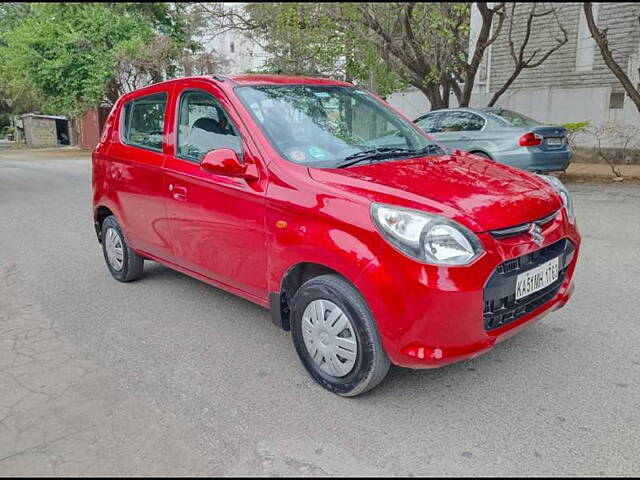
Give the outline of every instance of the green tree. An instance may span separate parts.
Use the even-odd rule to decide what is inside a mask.
[[[362,84],[383,95],[405,85],[400,78],[387,68],[379,50],[345,20],[352,14],[352,7],[347,3],[280,2],[276,3],[248,3],[241,7],[218,3],[200,4],[198,7],[203,17],[209,21],[214,32],[233,30],[241,31],[260,45],[269,54],[269,58],[261,69],[261,73],[284,73],[294,75],[321,76],[340,78]]]
[[[21,109],[17,104],[29,95],[38,100],[40,110],[75,114],[87,108],[112,103],[126,91],[179,74],[179,60],[197,51],[199,45],[190,38],[191,32],[183,14],[188,5],[161,3],[115,3],[31,3],[27,12],[20,12],[17,7],[8,9],[16,16],[12,24],[6,21],[0,33],[0,82],[4,87],[14,112]]]
[[[272,57],[266,64],[267,70],[297,74],[340,74],[347,79],[369,84],[370,89],[385,94],[403,85],[412,85],[419,89],[428,97],[433,108],[448,107],[450,94],[455,94],[461,106],[468,105],[476,75],[486,50],[498,37],[504,21],[504,2],[491,7],[484,3],[476,3],[482,22],[472,55],[468,55],[469,44],[470,2],[442,2],[436,3],[402,2],[318,3],[307,2],[303,3],[248,3],[242,8],[229,8],[220,4],[208,4],[201,7],[220,27],[239,29],[257,40]]]

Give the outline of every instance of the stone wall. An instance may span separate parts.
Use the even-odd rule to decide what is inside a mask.
[[[23,116],[24,128],[26,140],[26,144],[28,148],[39,148],[54,147],[58,146],[56,131],[56,123],[54,119],[42,118],[31,116]]]

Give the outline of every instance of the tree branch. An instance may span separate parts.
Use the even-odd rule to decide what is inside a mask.
[[[514,62],[514,70],[498,91],[495,92],[488,104],[489,107],[494,106],[497,101],[501,96],[513,83],[524,69],[536,68],[543,64],[548,58],[568,41],[568,35],[557,15],[557,11],[555,7],[541,12],[536,12],[537,4],[533,3],[528,15],[526,23],[526,28],[524,36],[517,53],[513,39],[513,28],[516,5],[515,1],[512,5],[508,41],[512,58]],[[556,42],[554,46],[547,50],[535,63],[534,60],[540,51],[540,49],[534,50],[525,60],[525,52],[531,38],[534,18],[539,18],[544,17],[554,13],[557,25],[563,36],[562,38],[555,38]]]
[[[583,7],[588,27],[593,38],[598,46],[604,61],[608,68],[616,77],[623,87],[627,94],[635,104],[640,113],[640,94],[634,86],[626,73],[614,58],[608,43],[607,33],[606,29],[600,30],[595,23],[593,15],[592,6],[592,2],[584,2]]]

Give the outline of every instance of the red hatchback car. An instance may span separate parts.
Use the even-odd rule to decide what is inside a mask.
[[[391,364],[413,368],[433,368],[477,356],[566,303],[573,290],[572,282],[580,241],[569,193],[557,179],[523,172],[470,154],[445,152],[429,136],[379,98],[351,84],[321,79],[255,75],[184,78],[161,83],[125,95],[115,104],[93,156],[93,210],[95,227],[109,271],[123,283],[141,277],[144,260],[152,260],[270,308],[274,323],[291,332],[298,355],[311,376],[326,390],[352,397],[375,387],[385,376]]]

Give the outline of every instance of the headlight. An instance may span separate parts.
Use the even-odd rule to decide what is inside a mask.
[[[554,176],[538,174],[538,176],[544,180],[554,188],[559,194],[562,199],[565,208],[568,216],[571,222],[575,221],[574,209],[571,195],[567,188],[564,185],[558,178]]]
[[[383,204],[373,203],[371,207],[371,215],[375,224],[384,238],[396,248],[412,258],[421,262],[438,265],[467,265],[477,258],[483,253],[483,249],[477,237],[465,227],[444,217],[415,210]]]

